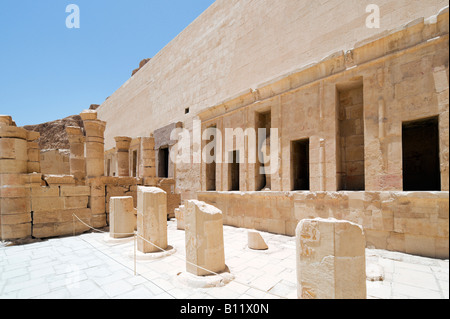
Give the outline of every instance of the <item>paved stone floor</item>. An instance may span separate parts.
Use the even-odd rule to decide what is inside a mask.
[[[291,237],[262,233],[270,248],[266,251],[251,251],[246,247],[248,230],[224,226],[226,264],[236,279],[223,287],[205,288],[196,288],[180,280],[185,271],[184,231],[176,230],[176,222],[172,220],[168,224],[169,244],[177,250],[174,254],[160,259],[152,260],[138,260],[136,264],[138,276],[134,276],[134,261],[132,257],[134,249],[134,240],[118,243],[111,243],[106,240],[108,234],[92,233],[71,237],[54,239],[18,246],[6,247],[4,243],[0,245],[0,299],[30,298],[49,299],[73,298],[78,299],[114,298],[129,299],[151,298],[168,299],[259,299],[296,298],[295,245],[295,239]],[[368,298],[398,299],[449,299],[449,260],[444,261],[379,250],[366,249],[367,275],[373,277],[384,277],[383,281],[367,281]]]

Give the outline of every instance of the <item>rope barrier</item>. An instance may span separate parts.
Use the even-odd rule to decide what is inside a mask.
[[[139,238],[153,246],[162,252],[166,252],[168,251],[160,247],[141,236],[136,232],[132,233],[114,233],[121,235],[134,235],[134,271],[136,276],[136,239]],[[196,267],[210,273],[210,274],[215,275],[220,277],[224,280],[228,280],[224,276],[220,274],[207,269],[200,266],[189,261],[174,254],[172,256],[195,267]],[[237,283],[245,286],[279,298],[282,299],[288,299],[288,298],[269,292],[265,290],[245,283],[236,280],[232,280]],[[109,232],[102,231],[91,226],[85,223],[74,214],[73,214],[79,221],[87,227],[95,231],[102,233],[107,233]],[[170,295],[171,294],[163,289],[163,290]]]
[[[109,258],[119,264],[130,270],[132,270],[131,268],[110,256],[106,254],[102,251],[93,245],[89,242],[80,237],[80,239],[102,254],[108,258]],[[172,297],[172,298],[177,299],[176,297],[162,287],[155,283],[151,280],[144,276],[140,274],[138,275],[143,278],[157,287]],[[136,268],[134,268],[134,275],[137,276],[136,272]],[[136,260],[135,258],[135,262],[136,264]]]

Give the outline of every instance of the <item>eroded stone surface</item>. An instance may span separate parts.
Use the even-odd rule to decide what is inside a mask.
[[[167,194],[161,189],[153,187],[138,187],[137,204],[137,233],[145,239],[139,238],[138,241],[138,250],[143,253],[148,253],[161,252],[161,249],[166,249],[168,245],[167,232]]]
[[[297,263],[298,297],[302,299],[365,299],[367,295],[366,288],[365,239],[362,227],[353,223],[331,219],[317,219],[312,220],[302,220],[297,227],[296,241],[297,245]]]
[[[223,225],[222,212],[215,207],[196,200],[187,200],[185,206],[185,227],[186,249],[186,270],[190,273],[199,276],[205,276],[224,271],[226,267],[225,262],[223,235]]]

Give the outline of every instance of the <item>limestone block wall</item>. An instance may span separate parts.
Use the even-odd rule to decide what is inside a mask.
[[[82,233],[90,229],[78,221],[73,215],[74,214],[86,224],[91,225],[92,219],[91,209],[89,207],[90,186],[76,186],[74,179],[72,183],[68,183],[67,178],[60,178],[54,177],[54,180],[50,181],[47,186],[42,186],[38,185],[30,187],[30,195],[32,218],[32,236],[35,238],[45,238],[56,237],[65,235]]]
[[[419,1],[402,0],[398,1],[384,0],[376,2],[382,12],[380,29],[369,29],[364,22],[368,16],[366,12],[367,1],[331,1],[281,0],[274,3],[270,0],[243,1],[239,0],[221,0],[216,2],[131,78],[98,108],[99,118],[109,124],[105,132],[107,149],[114,147],[114,137],[123,135],[132,137],[147,136],[156,130],[172,123],[180,121],[192,132],[192,121],[200,112],[257,88],[268,81],[315,63],[339,50],[345,52],[361,45],[361,41],[378,37],[412,21],[437,14],[441,8],[449,5],[445,0]],[[176,174],[178,182],[177,186],[185,198],[195,198],[195,190],[201,190],[201,173],[199,165],[178,165]],[[384,45],[389,54],[399,44],[404,44],[405,40],[400,37]],[[373,56],[380,53],[379,49],[370,48],[367,53]],[[327,86],[323,86],[323,94],[329,95]],[[324,28],[322,21],[333,21]],[[342,63],[339,68],[333,66],[335,74],[342,68]],[[332,71],[331,66],[324,66],[324,70]],[[361,57],[358,52],[354,57],[355,61]],[[316,111],[317,107],[311,107],[312,114]],[[328,101],[322,110],[326,111]],[[312,79],[308,74],[304,79]],[[330,88],[334,97],[334,88]],[[186,107],[191,111],[186,114]]]
[[[31,217],[29,201],[29,190],[26,186],[27,182],[28,164],[28,134],[26,130],[21,128],[16,127],[10,116],[0,116],[0,238],[5,239],[17,239],[31,236]]]
[[[91,211],[89,204],[90,186],[77,186],[74,176],[68,175],[43,175],[39,173],[29,173],[40,169],[39,152],[35,152],[36,147],[34,142],[39,136],[24,129],[15,127],[10,116],[0,116],[0,180],[1,184],[0,191],[0,239],[5,240],[13,240],[31,237],[38,238],[46,238],[83,232],[89,229],[79,223],[73,223],[73,214],[84,220],[87,224],[91,224]]]
[[[259,230],[279,234],[293,236],[295,235],[295,230],[299,221],[295,216],[294,211],[294,200],[293,193],[283,192],[198,192],[198,199],[216,207],[222,211],[224,224],[232,226]]]
[[[222,210],[223,214],[224,224],[280,234],[294,236],[297,225],[302,219],[329,218],[351,221],[363,227],[366,235],[367,246],[377,248],[436,258],[449,258],[449,192],[288,192],[200,192],[197,198]]]
[[[222,145],[225,145],[225,128],[244,129],[255,127],[258,114],[271,112],[271,128],[278,129],[279,168],[271,177],[271,191],[292,191],[294,166],[292,159],[292,142],[307,140],[309,144],[309,191],[365,190],[370,191],[402,191],[404,187],[403,127],[407,123],[434,118],[439,128],[438,146],[440,190],[448,192],[448,109],[448,10],[444,10],[438,16],[427,20],[421,19],[377,38],[368,40],[347,52],[338,51],[317,63],[260,85],[256,88],[204,111],[199,114],[203,130],[214,125],[222,132]],[[249,147],[247,143],[241,152],[245,161],[239,165],[239,191],[257,191],[255,177],[256,164],[249,163]],[[215,174],[217,192],[230,190],[229,164],[217,164]],[[201,191],[207,191],[208,172],[206,163],[201,163]],[[223,162],[228,155],[223,152],[222,157]]]
[[[173,217],[173,210],[180,205],[180,196],[174,193],[176,181],[155,178],[155,164],[154,139],[150,137],[135,139],[133,144],[129,138],[119,138],[118,149],[125,154],[121,162],[122,167],[121,174],[128,175],[127,165],[129,160],[127,148],[139,150],[138,173],[144,177],[118,177],[104,176],[104,158],[108,159],[108,153],[104,156],[103,133],[106,123],[97,120],[97,114],[92,111],[86,111],[81,114],[85,124],[87,138],[79,127],[70,127],[66,129],[69,136],[70,152],[67,156],[68,169],[62,169],[60,152],[56,150],[49,156],[44,158],[43,170],[53,174],[39,174],[41,165],[38,145],[34,142],[40,135],[17,127],[10,116],[0,116],[0,228],[0,239],[5,240],[12,240],[28,238],[46,238],[77,234],[90,230],[89,225],[95,228],[101,228],[109,225],[110,198],[114,197],[129,196],[137,207],[137,185],[159,186],[169,192],[167,203]]]
[[[436,258],[449,258],[449,192],[346,192],[332,193],[322,192],[320,193],[295,193],[294,198],[294,213],[297,220],[312,218],[333,218],[350,221],[363,226],[368,246],[383,249]]]
[[[70,175],[70,150],[41,150],[40,153],[40,164],[41,168],[40,173],[48,175]],[[29,159],[31,154],[29,150]]]

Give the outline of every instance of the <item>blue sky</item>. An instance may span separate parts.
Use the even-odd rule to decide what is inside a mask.
[[[100,104],[126,81],[142,59],[154,56],[214,2],[214,0],[83,0],[0,0],[0,114],[12,115],[18,126],[37,124],[62,118],[79,113],[93,104]],[[70,29],[66,28],[66,7],[70,4],[76,4],[80,10],[80,29]]]

